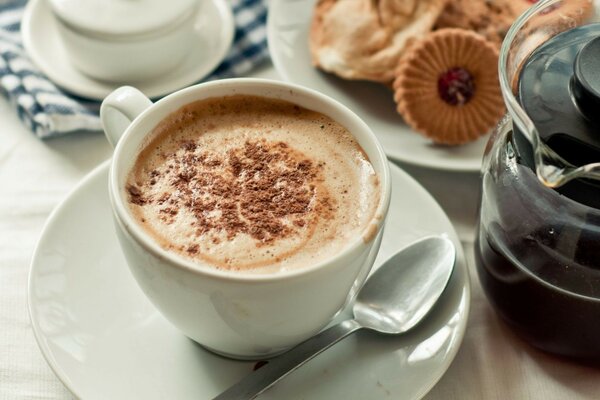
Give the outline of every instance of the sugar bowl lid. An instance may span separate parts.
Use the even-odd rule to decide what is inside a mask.
[[[176,23],[187,16],[195,10],[198,0],[67,0],[48,0],[56,17],[66,24],[78,30],[98,35],[115,36],[125,36],[146,34],[160,30]]]

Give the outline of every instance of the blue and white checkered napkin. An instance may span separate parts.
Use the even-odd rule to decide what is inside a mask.
[[[99,131],[101,127],[98,116],[99,102],[83,99],[61,91],[33,65],[23,48],[20,32],[20,23],[27,0],[0,0],[0,92],[14,104],[21,120],[40,138],[54,137],[75,131]],[[234,42],[230,51],[222,63],[206,80],[210,80],[243,75],[249,71],[268,57],[266,38],[266,7],[265,0],[228,0],[233,8],[236,26]]]

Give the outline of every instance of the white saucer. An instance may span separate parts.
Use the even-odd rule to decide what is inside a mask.
[[[45,0],[30,0],[25,8],[21,28],[24,46],[32,60],[41,71],[58,86],[67,91],[86,98],[101,100],[116,88],[123,85],[98,81],[83,74],[71,64],[58,32],[55,20]],[[231,7],[226,0],[212,0],[203,2],[203,6],[199,13],[195,29],[197,37],[195,48],[178,68],[165,75],[147,82],[127,82],[134,85],[150,98],[160,97],[197,82],[214,70],[224,58],[231,45],[234,36],[235,26]]]
[[[269,48],[275,68],[284,80],[312,88],[330,96],[346,105],[361,117],[371,128],[383,146],[389,158],[410,164],[451,171],[465,171],[476,172],[480,170],[484,149],[488,139],[487,135],[472,144],[452,147],[435,145],[409,128],[397,112],[392,91],[381,84],[343,80],[331,74],[324,73],[314,67],[311,62],[308,40],[309,31],[315,0],[277,0],[270,3],[267,27]]]
[[[85,400],[98,399],[175,399],[179,400],[212,398],[252,370],[254,363],[234,361],[214,355],[182,335],[163,318],[146,299],[130,274],[114,233],[107,189],[108,163],[104,163],[83,180],[52,214],[44,229],[33,257],[29,281],[28,301],[33,329],[42,353],[58,377],[77,397]],[[429,391],[447,370],[456,354],[463,338],[468,317],[470,289],[464,256],[455,232],[444,212],[420,185],[396,166],[392,166],[393,193],[389,219],[376,265],[380,264],[396,250],[425,235],[446,234],[456,242],[459,257],[451,282],[432,314],[413,332],[400,337],[361,333],[346,339],[325,352],[260,397],[266,399],[418,399]]]

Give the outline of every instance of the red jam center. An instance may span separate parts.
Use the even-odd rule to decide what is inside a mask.
[[[443,100],[447,103],[454,106],[462,106],[469,102],[475,93],[475,83],[473,77],[469,71],[463,68],[456,67],[448,70],[440,75],[438,81],[438,91],[441,98]]]

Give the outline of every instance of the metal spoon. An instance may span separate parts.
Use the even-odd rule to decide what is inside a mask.
[[[444,291],[454,268],[456,253],[455,247],[449,239],[442,237],[429,237],[414,243],[395,254],[378,269],[367,281],[360,291],[353,307],[354,319],[347,320],[325,330],[272,360],[218,396],[213,400],[230,400],[253,399],[287,375],[342,339],[354,332],[364,328],[387,334],[398,334],[405,333],[419,323],[429,312]]]

